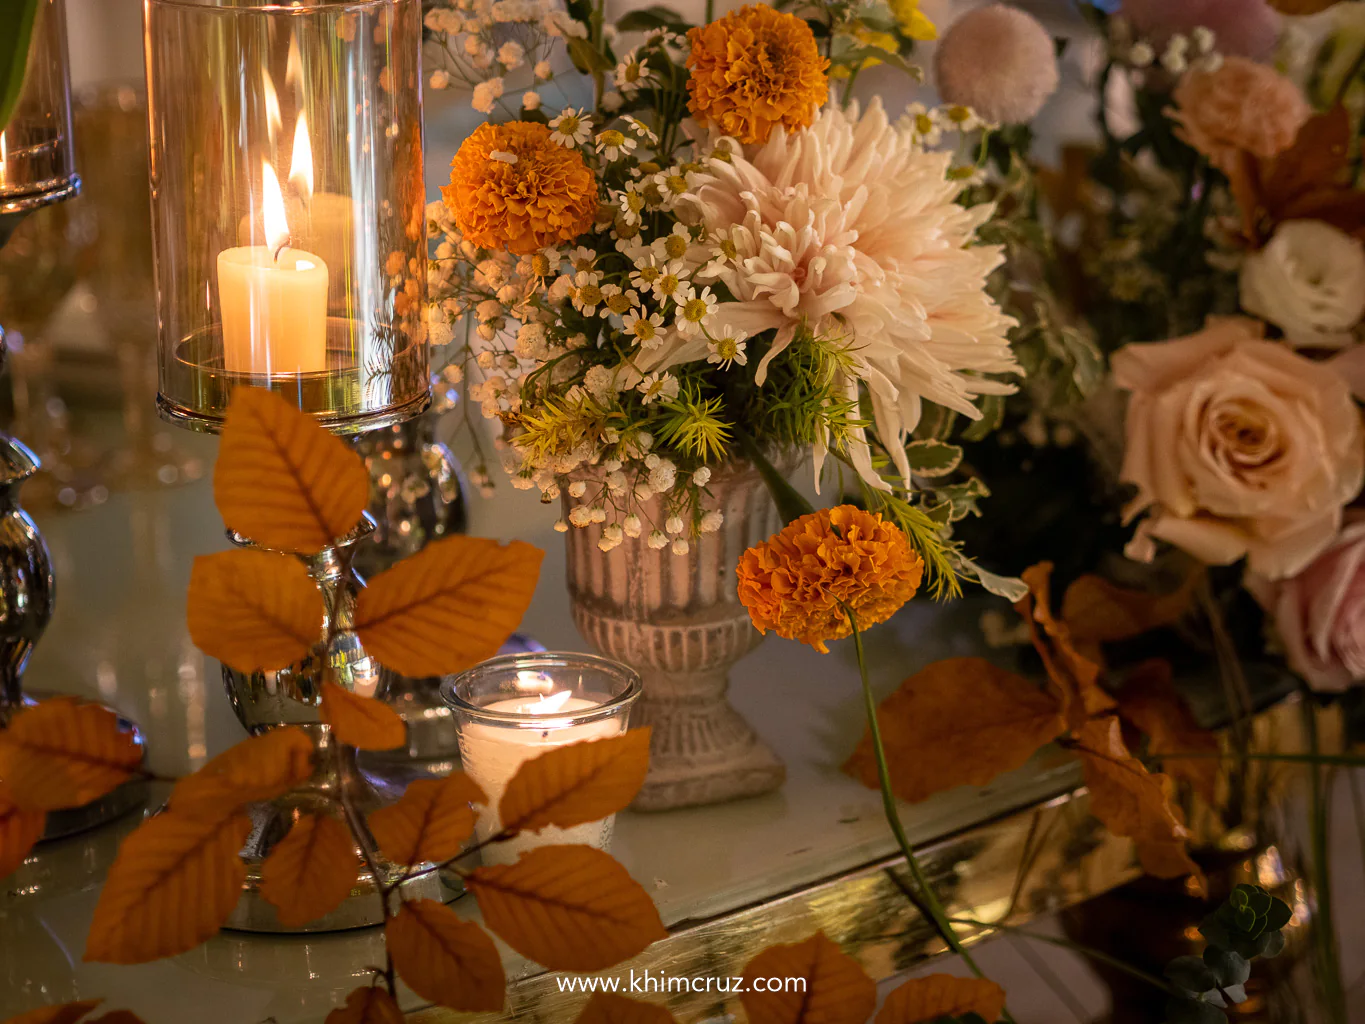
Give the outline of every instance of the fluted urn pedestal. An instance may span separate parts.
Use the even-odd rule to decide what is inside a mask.
[[[763,641],[737,597],[735,567],[742,551],[780,529],[777,511],[756,469],[738,461],[714,472],[705,506],[725,513],[721,530],[693,539],[686,555],[647,546],[650,521],[662,527],[668,514],[656,497],[633,508],[648,524],[642,534],[605,553],[598,548],[602,527],[572,528],[566,535],[568,584],[575,625],[601,654],[625,663],[640,673],[644,689],[631,723],[653,727],[649,775],[633,806],[639,810],[660,810],[715,803],[770,792],[785,782],[785,765],[727,700],[730,667]],[[590,470],[574,475],[590,483],[584,498],[573,499],[563,487],[565,515],[577,504],[592,502],[603,481]]]

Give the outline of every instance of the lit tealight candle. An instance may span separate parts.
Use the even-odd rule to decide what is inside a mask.
[[[525,762],[549,750],[569,744],[619,735],[625,727],[624,715],[575,724],[581,713],[601,707],[600,702],[575,696],[568,690],[546,693],[555,683],[544,673],[536,671],[517,672],[521,686],[533,692],[526,696],[495,701],[477,710],[525,720],[463,721],[458,730],[463,769],[488,796],[488,804],[481,808],[475,831],[481,843],[498,834],[502,826],[496,809],[511,779]],[[551,826],[539,831],[519,833],[511,839],[485,847],[482,852],[484,863],[512,863],[527,849],[554,844],[581,844],[603,849],[609,847],[615,816],[565,829]]]
[[[290,235],[281,188],[273,167],[268,161],[263,162],[263,214],[267,245],[236,247],[219,252],[217,263],[225,370],[251,374],[287,374],[323,371],[327,366],[326,340],[327,336],[328,266],[320,256],[288,246]]]

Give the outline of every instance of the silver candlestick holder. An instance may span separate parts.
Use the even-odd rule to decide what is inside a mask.
[[[36,209],[78,195],[81,181],[75,169],[64,0],[40,0],[27,56],[23,89],[9,118],[0,128],[0,245],[4,244],[21,219]],[[13,715],[35,701],[24,690],[21,677],[34,647],[52,617],[55,583],[49,552],[35,523],[19,502],[18,489],[41,468],[38,458],[22,442],[0,433],[0,727],[6,726]],[[146,797],[146,783],[134,779],[88,805],[50,812],[43,838],[56,838],[101,825],[140,806]],[[142,748],[143,737],[135,724],[120,715],[120,724]],[[4,333],[0,327],[0,368],[4,358]]]
[[[329,914],[300,927],[286,927],[260,892],[262,864],[276,845],[286,837],[294,823],[305,814],[331,815],[347,823],[341,804],[353,809],[360,824],[370,812],[397,800],[411,777],[364,770],[354,748],[337,742],[319,713],[324,678],[364,697],[383,697],[388,675],[364,647],[353,628],[355,603],[363,583],[352,568],[358,547],[375,533],[376,521],[367,513],[356,530],[316,555],[299,556],[324,596],[325,636],[306,658],[279,671],[242,673],[223,664],[222,673],[231,704],[243,726],[254,735],[285,724],[301,727],[312,739],[314,774],[308,781],[277,798],[248,806],[253,828],[241,853],[248,870],[242,895],[225,927],[252,932],[307,932],[332,931],[378,924],[385,918],[376,883],[392,884],[405,870],[379,861],[372,835],[359,838],[381,875],[378,880],[366,866],[343,904]],[[403,892],[410,898],[443,900],[447,895],[436,871],[405,882]],[[254,547],[249,540],[229,532],[230,539],[239,546]]]

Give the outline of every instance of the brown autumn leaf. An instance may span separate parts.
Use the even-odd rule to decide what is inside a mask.
[[[92,999],[51,1006],[41,1007],[6,1019],[2,1024],[74,1024],[98,1007],[104,1000]]]
[[[416,678],[456,673],[493,656],[522,619],[536,586],[543,551],[518,540],[505,545],[488,538],[454,536],[432,542],[419,552],[376,576],[359,595],[355,616],[355,630],[369,652],[385,666],[401,674]]]
[[[124,1009],[117,1009],[104,1014],[97,1018],[90,1019],[86,1024],[144,1024],[141,1018],[131,1011]]]
[[[643,785],[649,764],[650,728],[646,727],[604,739],[584,741],[551,749],[521,764],[506,788],[499,805],[499,817],[505,829],[534,832],[549,826],[567,828],[604,818],[627,807]]]
[[[1045,670],[1060,700],[1067,725],[1074,733],[1087,719],[1112,711],[1116,704],[1099,684],[1100,666],[1076,648],[1067,625],[1055,618],[1051,610],[1051,581],[1052,563],[1042,562],[1025,570],[1021,576],[1031,592],[1014,606],[1027,622],[1033,643],[1044,663]]]
[[[1143,764],[1131,754],[1123,740],[1118,718],[1112,716],[1088,722],[1075,734],[1090,797],[1090,810],[1114,835],[1133,838],[1144,870],[1159,878],[1176,878],[1199,873],[1198,867],[1189,859],[1186,847],[1189,832],[1172,801],[1173,785],[1168,775],[1150,773]]]
[[[943,974],[936,974],[907,981],[891,992],[876,1017],[874,1024],[918,1024],[944,1017],[958,1017],[975,1012],[988,1022],[999,1021],[1005,1006],[1005,991],[997,984],[986,979],[964,978]]]
[[[372,812],[368,817],[368,825],[382,853],[392,863],[407,866],[427,862],[440,864],[457,856],[474,829],[476,816],[470,805],[486,803],[487,797],[476,783],[463,772],[457,771],[439,779],[421,779],[411,782],[398,802]]]
[[[954,658],[933,663],[904,681],[898,690],[880,703],[877,714],[895,795],[909,803],[919,802],[940,791],[960,785],[986,785],[1003,772],[1023,766],[1036,751],[1066,730],[1057,699],[1026,679],[980,658]],[[870,732],[866,732],[842,769],[873,789],[880,786]]]
[[[368,503],[369,478],[362,459],[342,441],[279,396],[265,389],[241,387],[234,390],[224,423],[214,478],[214,499],[227,527],[263,547],[283,552],[316,553],[356,527]]]
[[[466,889],[475,895],[486,925],[518,952],[552,970],[589,971],[604,970],[636,954],[667,935],[652,899],[615,859],[603,851],[581,845],[549,845],[529,850],[515,864],[486,866],[475,869],[465,879]]]
[[[307,733],[299,726],[282,726],[242,741],[216,757],[192,774],[181,779],[172,791],[169,803],[172,810],[186,815],[215,818],[252,802],[272,799],[307,781],[313,773],[313,744]]]
[[[1076,643],[1107,643],[1127,640],[1176,622],[1190,609],[1202,573],[1192,571],[1177,590],[1160,594],[1119,586],[1097,575],[1083,575],[1069,585],[1062,601],[1062,618]]]
[[[614,993],[595,992],[575,1019],[574,1024],[676,1024],[676,1018],[668,1009],[660,1005],[631,999]]]
[[[12,801],[24,810],[43,811],[79,807],[105,795],[132,777],[143,759],[143,749],[131,732],[121,727],[117,715],[103,706],[64,697],[47,700],[17,713],[0,733],[0,779],[4,779]]]
[[[1138,665],[1130,672],[1118,697],[1119,715],[1148,737],[1148,753],[1161,760],[1163,770],[1174,777],[1186,780],[1201,797],[1212,804],[1217,798],[1221,747],[1216,734],[1199,726],[1174,685],[1170,663],[1162,659],[1152,659]],[[1189,758],[1170,758],[1173,753],[1205,754],[1209,756]]]
[[[405,1018],[400,1008],[386,990],[376,985],[368,985],[356,989],[348,994],[345,1006],[333,1009],[325,1019],[324,1024],[404,1024]]]
[[[214,821],[166,811],[147,821],[124,840],[103,887],[88,936],[84,960],[123,964],[142,963],[191,950],[218,931],[237,903],[247,870],[239,855],[252,824],[246,815],[230,815]]]
[[[0,879],[4,879],[20,867],[35,844],[42,835],[45,827],[46,812],[23,810],[13,803],[4,785],[0,783]]]
[[[505,995],[505,978],[500,956],[492,939],[477,923],[464,920],[452,909],[432,900],[407,900],[386,925],[387,944],[397,972],[412,990],[422,997],[449,1009],[465,1011],[496,1011],[502,1008]]]
[[[270,552],[238,549],[194,558],[189,588],[187,616],[192,641],[205,653],[242,672],[279,670],[304,658],[321,639],[324,625],[324,606],[322,594],[302,563],[293,557]]]
[[[402,719],[392,707],[377,699],[359,695],[327,680],[322,686],[321,703],[321,719],[330,727],[341,741],[362,750],[380,751],[398,748],[407,743],[406,727]]]
[[[368,985],[356,989],[348,994],[345,1006],[333,1009],[325,1019],[324,1024],[404,1024],[405,1018],[400,1008],[386,990],[377,985]]]
[[[864,1024],[876,1006],[876,985],[857,962],[846,954],[822,932],[818,932],[800,943],[773,945],[761,951],[749,961],[742,972],[745,983],[740,999],[751,1024]],[[785,991],[754,990],[754,978],[804,979],[805,989]]]
[[[275,846],[262,864],[260,890],[261,896],[274,906],[280,923],[288,928],[299,927],[320,918],[338,907],[350,893],[358,878],[361,865],[350,830],[346,825],[330,815],[304,814],[294,823],[286,837]]]

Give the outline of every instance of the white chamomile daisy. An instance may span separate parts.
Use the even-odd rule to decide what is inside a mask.
[[[549,122],[552,140],[567,148],[574,148],[580,145],[586,145],[592,133],[592,123],[585,111],[566,107],[561,114]]]
[[[695,189],[698,183],[696,172],[676,165],[654,175],[654,181],[657,185],[667,207],[671,209],[682,196]]]
[[[710,287],[705,287],[700,294],[692,294],[678,300],[678,313],[674,323],[680,334],[693,335],[703,332],[705,323],[715,314],[719,304]],[[693,290],[688,285],[688,291]]]
[[[618,160],[628,155],[635,150],[638,142],[616,129],[607,129],[598,133],[596,137],[596,149],[609,162]]]
[[[598,306],[602,303],[604,298],[602,289],[594,282],[577,285],[572,294],[572,301],[575,308],[585,315],[590,316],[595,314]]]
[[[671,401],[677,397],[680,387],[679,383],[672,374],[655,372],[648,375],[641,381],[636,390],[643,395],[642,404],[648,405],[656,400]]]
[[[674,261],[683,260],[688,254],[692,245],[691,235],[687,227],[681,223],[677,223],[669,234],[656,239],[652,244],[652,248],[661,260]]]
[[[646,198],[638,182],[629,182],[619,194],[618,201],[625,222],[632,225],[640,223],[641,217],[647,205]]]
[[[657,299],[662,302],[667,299],[672,299],[679,304],[691,295],[691,286],[681,278],[679,269],[675,263],[670,263],[659,277],[653,284],[653,291]]]
[[[920,103],[913,103],[907,107],[902,123],[909,131],[911,141],[925,147],[935,147],[941,140],[943,127],[941,112],[937,109],[931,109]]]
[[[630,275],[630,283],[639,289],[652,291],[655,285],[665,272],[665,268],[659,265],[658,259],[652,252],[647,250],[645,255],[641,256],[635,260],[635,268]]]
[[[615,68],[614,80],[621,93],[628,97],[633,96],[639,89],[649,87],[657,81],[657,76],[651,68],[640,60],[636,51],[632,49]]]
[[[647,143],[653,145],[659,141],[655,132],[638,119],[629,115],[624,115],[622,119],[626,122],[632,132]]]
[[[652,349],[661,344],[664,337],[662,330],[663,324],[663,316],[656,312],[647,316],[645,309],[623,316],[623,329],[626,334],[632,336],[642,349]]]
[[[610,284],[602,287],[603,305],[600,315],[605,318],[613,314],[620,316],[624,316],[640,305],[638,293],[634,290],[624,290],[618,285]]]
[[[733,363],[743,366],[747,364],[746,343],[747,333],[726,326],[719,329],[710,339],[708,345],[709,353],[706,362],[718,365],[722,369],[729,369]]]

